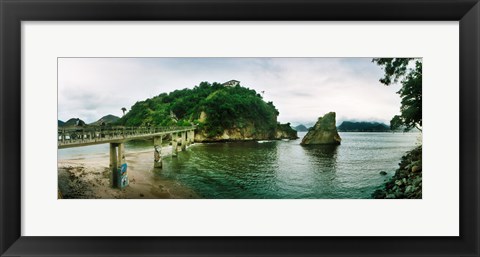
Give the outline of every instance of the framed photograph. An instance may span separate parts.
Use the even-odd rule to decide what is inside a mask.
[[[0,148],[0,256],[200,256],[250,256],[271,255],[294,256],[479,256],[479,47],[480,7],[477,0],[394,1],[222,1],[214,0],[186,1],[114,1],[108,0],[18,1],[0,0],[1,25]]]

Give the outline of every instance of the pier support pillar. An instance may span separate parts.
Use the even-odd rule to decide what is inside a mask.
[[[112,186],[115,188],[123,188],[127,186],[129,182],[127,172],[127,165],[125,155],[124,147],[124,143],[110,143],[110,169],[112,173]]]
[[[160,137],[154,137],[154,168],[162,168],[162,158],[161,154],[162,146],[162,136],[158,136]]]
[[[185,133],[186,137],[185,135],[186,145],[189,146],[191,142],[190,141],[190,131],[186,131]]]
[[[181,133],[182,141],[181,147],[182,151],[186,150],[187,142],[186,136],[186,132],[185,131]]]
[[[190,143],[193,144],[194,143],[194,139],[195,133],[194,135],[194,130],[190,130],[192,131],[189,131],[190,137]]]
[[[182,143],[183,145],[182,139],[182,135],[181,132],[179,136],[177,133],[177,143],[178,141],[177,146],[177,152],[181,152],[182,150]]]
[[[172,133],[171,135],[172,141],[172,157],[177,157],[178,150],[177,147],[178,143],[177,142],[177,135],[176,133]]]
[[[113,187],[117,187],[118,175],[117,171],[116,173],[118,166],[117,161],[117,157],[116,144],[110,143],[110,169],[112,176],[112,185]]]
[[[184,141],[183,143],[183,133],[181,132],[178,134],[177,132],[177,142],[178,140],[177,148],[177,152],[181,152],[183,149],[182,144],[183,146]]]

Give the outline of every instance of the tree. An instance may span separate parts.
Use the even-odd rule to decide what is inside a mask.
[[[124,107],[122,107],[121,109],[123,112],[123,114],[124,116],[127,109]]]
[[[388,86],[400,82],[402,86],[400,90],[396,93],[400,94],[401,100],[400,115],[395,115],[390,122],[391,129],[394,130],[404,126],[404,131],[408,131],[414,128],[421,130],[422,126],[422,60],[414,58],[375,58],[371,61],[382,67],[385,72],[384,77],[380,79],[380,82]]]

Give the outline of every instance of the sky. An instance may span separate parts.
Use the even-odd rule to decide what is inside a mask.
[[[278,121],[284,123],[313,125],[318,118],[331,111],[337,113],[337,125],[346,120],[357,121],[377,121],[389,124],[390,119],[400,111],[400,97],[396,92],[400,89],[399,85],[385,86],[378,81],[383,75],[383,70],[368,58],[58,58],[58,119],[64,121],[73,118],[79,118],[90,124],[108,114],[122,116],[121,108],[125,107],[128,111],[135,102],[177,89],[191,88],[203,81],[222,83],[234,79],[240,81],[241,86],[253,89],[259,93],[263,92],[264,101],[272,101],[279,111]]]

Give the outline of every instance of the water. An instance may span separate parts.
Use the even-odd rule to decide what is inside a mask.
[[[163,169],[154,173],[161,178],[175,180],[192,189],[203,198],[214,199],[283,199],[291,198],[310,199],[324,198],[335,199],[348,198],[352,199],[367,198],[389,178],[393,175],[402,156],[419,142],[420,133],[340,133],[343,143],[339,146],[300,146],[300,140],[198,144],[191,146],[187,151],[179,153],[177,158],[164,157]],[[108,154],[108,145],[98,145],[82,148],[76,148],[59,151],[59,156],[65,158],[82,155]],[[151,149],[151,145],[146,142],[126,144],[127,151]],[[380,175],[379,171],[386,171],[387,175]],[[299,133],[299,138],[303,137],[306,133]]]
[[[58,155],[57,155],[59,159],[79,159],[91,157],[104,157],[108,158],[109,154],[109,143],[105,144],[93,145],[90,146],[78,147],[63,149],[57,151]],[[129,152],[138,151],[153,150],[153,140],[137,140],[135,141],[129,141],[125,143],[125,147]]]

